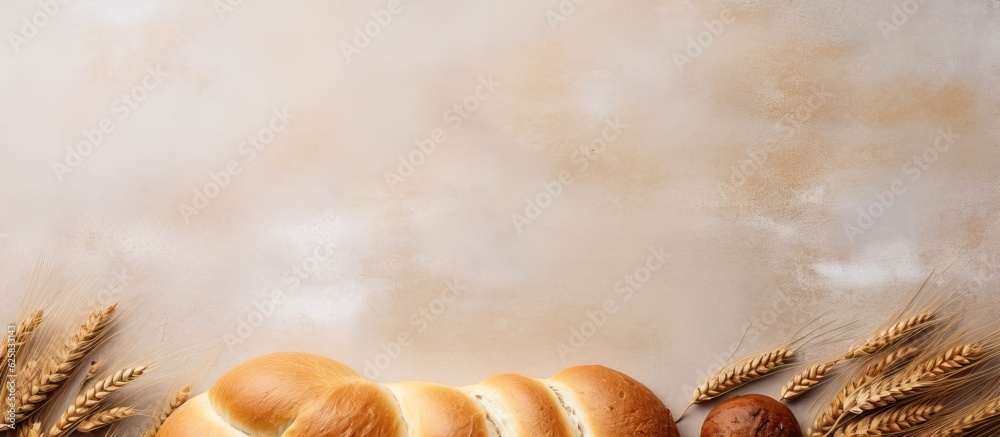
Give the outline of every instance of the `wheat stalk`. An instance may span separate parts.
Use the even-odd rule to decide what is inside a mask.
[[[80,422],[80,424],[76,427],[76,431],[84,433],[89,433],[99,428],[106,426],[130,416],[136,413],[135,409],[131,407],[116,407],[97,412],[91,415],[86,419]]]
[[[853,348],[843,355],[843,359],[851,359],[868,356],[878,353],[886,347],[894,343],[927,326],[936,317],[933,312],[928,310],[906,319],[900,321],[894,325],[880,331],[861,345]]]
[[[944,406],[938,401],[929,401],[892,408],[886,411],[866,417],[845,427],[843,431],[838,431],[836,435],[840,437],[881,436],[887,434],[894,434],[909,431],[929,421],[931,417],[940,412]]]
[[[841,361],[837,359],[808,367],[797,374],[782,388],[781,400],[792,400],[798,398],[817,385],[827,376],[832,372],[833,368]]]
[[[876,384],[861,391],[845,405],[845,410],[854,414],[860,414],[864,412],[894,404],[924,392],[938,383],[978,362],[983,357],[983,343],[976,342],[948,349],[940,356],[921,365],[912,371]]]
[[[996,423],[1000,417],[1000,399],[994,399],[990,401],[987,401],[964,416],[927,435],[927,437],[950,437],[966,435],[966,433],[981,426],[991,423]]]
[[[141,376],[147,367],[141,366],[119,370],[113,375],[99,381],[78,397],[74,401],[59,418],[55,425],[48,432],[49,436],[59,436],[73,430],[79,422],[96,409],[105,398]]]
[[[38,410],[73,372],[79,363],[96,345],[108,330],[113,315],[117,307],[117,304],[91,313],[87,320],[67,342],[52,363],[39,375],[30,380],[26,388],[20,395],[20,402],[15,413],[15,421],[20,422]]]
[[[143,437],[154,437],[159,429],[172,413],[184,403],[186,402],[190,394],[191,385],[189,384],[175,394],[164,410],[153,424],[150,429],[143,434]]]
[[[921,350],[915,347],[908,346],[890,352],[881,359],[869,365],[852,378],[848,382],[834,397],[821,415],[815,421],[813,425],[807,432],[807,437],[821,437],[831,430],[836,422],[845,412],[844,406],[847,399],[861,388],[869,384],[881,376],[885,375],[893,368],[919,354]]]

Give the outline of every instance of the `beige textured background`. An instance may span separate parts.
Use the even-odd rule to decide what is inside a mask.
[[[687,404],[690,386],[753,325],[741,353],[772,346],[818,315],[873,328],[935,268],[951,267],[961,286],[991,304],[996,300],[1000,134],[1000,1],[580,1],[453,2],[402,0],[388,25],[348,60],[343,50],[389,1],[244,1],[228,11],[223,0],[126,2],[69,0],[31,37],[23,22],[43,10],[36,1],[18,1],[0,5],[0,27],[9,43],[0,52],[0,257],[4,274],[1,316],[10,319],[27,295],[26,278],[40,253],[135,307],[128,315],[130,333],[115,343],[137,357],[190,343],[215,343],[223,357],[203,372],[200,390],[230,365],[267,351],[295,349],[328,355],[360,369],[379,360],[389,366],[372,374],[379,380],[418,379],[461,385],[504,371],[545,377],[570,364],[599,363],[623,370],[649,385],[677,413]],[[252,159],[240,142],[271,124],[274,110],[293,116]],[[184,208],[228,166],[241,169],[194,214]],[[78,144],[103,121],[109,132],[90,153]],[[403,333],[410,339],[395,359],[378,358]],[[681,424],[684,435],[696,435],[705,407]],[[401,180],[385,176],[400,169],[400,158],[420,163]],[[435,135],[444,140],[428,155],[414,141]],[[662,252],[663,267],[642,271],[651,252]],[[117,99],[130,92],[146,98],[127,110]],[[440,299],[449,280],[462,287],[459,297]],[[263,318],[255,314],[276,292],[280,302]],[[144,265],[140,281],[119,287],[118,275],[134,275]],[[472,108],[460,122],[448,108],[464,103]],[[751,390],[777,395],[776,380]],[[596,314],[610,299],[614,314]],[[549,205],[533,212],[525,199]],[[78,163],[66,148],[86,153]],[[546,184],[559,195],[547,203]]]

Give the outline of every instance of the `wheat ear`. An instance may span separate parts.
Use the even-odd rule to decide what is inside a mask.
[[[917,331],[926,327],[935,318],[935,314],[931,311],[925,311],[909,318],[900,321],[894,325],[879,332],[869,339],[862,345],[854,347],[844,354],[843,359],[853,359],[872,355],[878,353],[886,347],[904,338]]]
[[[95,430],[109,425],[113,423],[135,414],[135,409],[131,407],[116,407],[97,412],[91,415],[80,423],[76,428],[76,432],[89,433]]]
[[[33,332],[40,326],[44,319],[44,314],[42,310],[37,310],[19,323],[15,329],[14,342],[14,348],[15,356],[20,356],[21,351],[28,343]],[[4,365],[0,367],[0,381],[7,381],[8,366]],[[5,414],[9,409],[9,404],[7,400],[7,396],[4,396],[4,401],[0,403],[3,407]]]
[[[31,335],[44,320],[44,314],[42,310],[38,310],[29,315],[26,319],[20,322],[16,329],[15,340],[15,349],[20,350],[25,345],[26,345]]]
[[[186,402],[190,395],[191,384],[189,384],[175,394],[175,395],[170,401],[167,406],[150,428],[143,435],[143,437],[151,437],[155,436],[157,432],[170,415],[184,403]]]
[[[44,318],[42,309],[32,313],[18,324],[15,329],[13,346],[15,355],[19,354],[30,338],[32,333],[40,326]],[[6,380],[6,375],[8,366],[4,365],[0,367],[0,380]],[[4,349],[8,349],[10,345],[5,342]]]
[[[841,361],[837,359],[808,367],[797,374],[782,388],[781,396],[781,400],[792,400],[798,398],[817,385],[827,376],[832,372],[833,368]]]
[[[928,361],[911,371],[872,386],[860,392],[845,405],[845,410],[857,414],[894,404],[924,392],[938,383],[978,362],[983,356],[983,344],[976,342],[948,349],[944,354],[932,360]]]
[[[99,369],[99,365],[97,361],[92,361],[83,379],[80,384],[79,391],[83,391],[86,386],[96,375]]]
[[[27,387],[20,395],[20,402],[15,413],[15,421],[20,422],[36,411],[50,398],[50,394],[57,390],[71,375],[81,360],[92,350],[107,331],[118,304],[91,313],[87,320],[67,342],[57,356],[55,361],[45,367],[45,371],[28,381]]]
[[[881,359],[869,365],[852,378],[848,382],[834,397],[821,415],[815,421],[813,425],[807,432],[807,437],[821,437],[831,430],[836,422],[845,412],[844,407],[846,400],[861,388],[869,384],[878,378],[888,373],[891,369],[916,356],[921,352],[919,348],[908,346],[892,351]]]
[[[861,376],[867,384],[881,377],[885,376],[899,366],[918,356],[922,351],[922,349],[914,346],[907,346],[890,352],[881,359],[870,365],[866,368]],[[861,384],[855,387],[855,389],[860,388]]]
[[[140,366],[119,370],[113,375],[97,382],[85,392],[78,396],[74,401],[59,418],[55,425],[47,432],[50,437],[60,436],[73,430],[82,420],[96,409],[104,399],[141,376],[147,367]]]
[[[765,376],[777,370],[787,363],[793,356],[792,351],[782,348],[777,350],[756,355],[749,357],[718,373],[713,377],[703,382],[696,390],[694,397],[694,404],[714,399],[726,393]]]
[[[934,318],[934,312],[926,311],[901,321],[894,325],[881,331],[861,345],[853,348],[839,358],[805,368],[797,374],[783,387],[781,399],[786,401],[798,398],[817,385],[826,377],[832,373],[835,366],[842,360],[850,360],[874,355],[889,346],[907,337],[911,334],[926,327]]]
[[[962,436],[969,432],[982,426],[992,423],[996,423],[1000,418],[1000,399],[994,399],[984,403],[970,412],[965,416],[960,418],[929,434],[928,437],[949,437]]]
[[[712,377],[706,379],[696,388],[692,402],[683,411],[676,421],[682,420],[687,411],[692,405],[714,399],[726,393],[770,374],[779,369],[793,359],[795,352],[787,348],[782,348],[776,350],[750,356],[720,371]]]
[[[842,432],[837,432],[836,436],[850,437],[873,436],[879,436],[910,431],[919,426],[928,422],[933,416],[941,411],[944,407],[940,402],[932,401],[917,403],[896,407],[883,412],[865,417],[858,421],[846,426]]]

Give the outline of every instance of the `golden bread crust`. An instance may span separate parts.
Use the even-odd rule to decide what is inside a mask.
[[[647,387],[625,374],[603,366],[595,365],[570,367],[556,374],[551,380],[560,382],[572,388],[581,406],[593,436],[611,437],[640,435],[655,437],[679,437],[674,421],[669,411],[654,393]]]
[[[520,375],[496,375],[476,385],[458,388],[423,382],[377,383],[369,381],[345,365],[318,355],[285,352],[267,355],[250,360],[229,371],[214,384],[207,393],[194,397],[171,415],[157,433],[159,437],[427,437],[610,437],[642,435],[650,437],[678,437],[670,412],[648,388],[624,374],[602,366],[580,366],[566,369],[547,381]]]

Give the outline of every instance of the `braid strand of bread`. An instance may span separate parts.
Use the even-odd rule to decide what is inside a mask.
[[[425,382],[405,382],[382,384],[369,381],[344,364],[317,355],[288,352],[262,356],[239,365],[220,378],[207,393],[192,398],[171,415],[157,433],[157,437],[439,437],[617,437],[622,436],[679,437],[670,412],[650,389],[624,374],[602,366],[580,366],[568,368],[549,379],[542,380],[514,374],[497,375],[471,386],[456,388]]]

